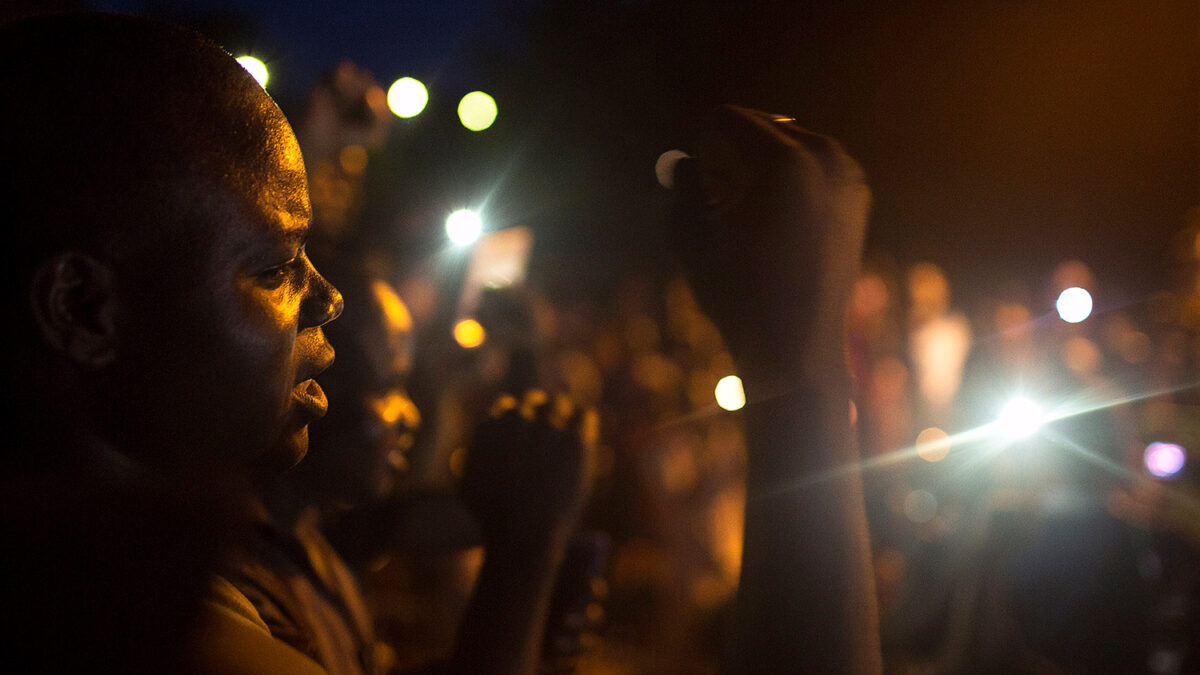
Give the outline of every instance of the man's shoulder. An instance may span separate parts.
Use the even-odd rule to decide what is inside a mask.
[[[326,673],[317,663],[274,637],[250,600],[224,577],[214,577],[210,584],[210,591],[203,604],[190,655],[192,673],[231,673],[245,675],[320,675]]]
[[[210,580],[209,591],[204,601],[207,609],[226,615],[233,620],[243,622],[252,627],[259,629],[269,635],[270,631],[267,625],[250,599],[232,583],[224,577],[217,575]]]

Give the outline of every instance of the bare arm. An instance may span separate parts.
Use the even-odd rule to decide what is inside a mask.
[[[501,396],[489,420],[479,428],[471,445],[461,487],[463,497],[478,519],[485,546],[485,561],[459,632],[451,668],[456,673],[535,673],[540,659],[545,624],[557,572],[578,519],[586,492],[586,450],[595,437],[595,413],[577,410],[563,397],[546,398],[541,392],[528,392],[522,400]]]
[[[725,665],[728,672],[879,672],[881,668],[876,611],[862,488],[849,423],[849,386],[844,361],[844,311],[858,268],[870,195],[859,166],[833,140],[801,130],[792,120],[727,106],[716,111],[704,124],[693,158],[676,168],[677,201],[674,218],[683,265],[701,305],[721,330],[742,378],[747,397],[748,486],[744,551],[733,638]]]

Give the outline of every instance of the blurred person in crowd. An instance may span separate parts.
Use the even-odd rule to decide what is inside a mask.
[[[291,467],[307,452],[307,424],[323,415],[326,401],[314,379],[334,357],[320,327],[341,313],[341,295],[317,273],[304,252],[310,209],[299,147],[281,111],[226,52],[195,33],[152,21],[119,16],[82,14],[31,18],[4,27],[0,114],[6,171],[1,182],[9,241],[2,255],[14,340],[7,351],[10,407],[21,412],[10,427],[3,476],[5,538],[12,551],[5,575],[5,658],[45,670],[161,672],[182,668],[188,636],[199,629],[199,667],[230,671],[258,664],[284,672],[305,672],[300,657],[249,622],[228,583],[210,580],[221,546],[234,535],[232,509],[242,477],[259,467]],[[237,653],[229,664],[210,645]]]

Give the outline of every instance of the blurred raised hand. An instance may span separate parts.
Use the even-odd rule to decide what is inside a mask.
[[[505,394],[496,399],[487,420],[479,426],[469,447],[460,485],[460,496],[477,519],[485,547],[485,560],[475,591],[463,621],[452,665],[454,672],[531,673],[538,667],[555,580],[588,493],[590,450],[598,438],[598,418],[593,411],[576,407],[569,399],[532,389],[519,398]]]

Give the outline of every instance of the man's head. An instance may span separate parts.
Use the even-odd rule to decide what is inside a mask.
[[[311,379],[332,361],[333,352],[319,327],[341,313],[341,295],[316,272],[304,252],[310,209],[300,150],[286,119],[263,90],[220,47],[189,31],[143,19],[87,14],[44,17],[11,24],[0,36],[0,152],[7,165],[0,182],[7,245],[2,266],[20,346],[11,355],[17,395],[34,386],[34,404],[43,414],[63,416],[86,436],[150,462],[201,455],[279,467],[295,463],[307,449],[307,423],[324,414],[324,397]]]
[[[382,280],[365,273],[353,272],[335,277],[349,300],[349,308],[341,321],[331,327],[330,338],[337,347],[340,357],[325,379],[333,405],[328,418],[313,430],[313,452],[290,476],[301,483],[306,493],[327,504],[355,506],[386,496],[394,486],[398,474],[405,466],[404,452],[412,445],[421,416],[405,390],[412,366],[413,330],[411,315],[392,287]]]

